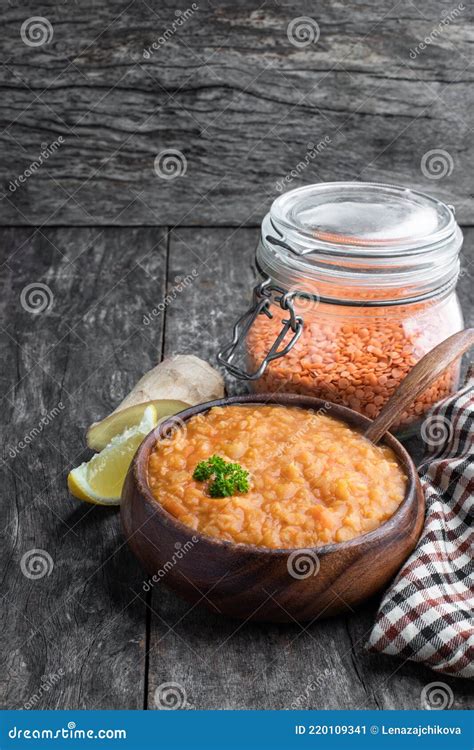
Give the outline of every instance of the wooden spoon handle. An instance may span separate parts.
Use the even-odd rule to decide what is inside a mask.
[[[425,355],[412,369],[399,385],[376,419],[365,432],[365,437],[376,444],[382,437],[398,419],[406,408],[420,395],[458,358],[474,345],[474,328],[469,328],[455,334],[446,339]]]

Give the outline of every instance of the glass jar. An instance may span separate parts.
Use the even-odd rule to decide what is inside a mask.
[[[262,278],[254,289],[252,306],[235,324],[233,340],[219,353],[219,360],[233,375],[249,381],[258,392],[292,392],[310,395],[348,406],[374,419],[405,375],[422,356],[447,337],[463,328],[462,314],[455,291],[459,270],[459,254],[463,239],[452,208],[431,197],[406,188],[382,184],[338,182],[305,186],[277,197],[262,223],[261,239],[256,251],[256,266]],[[459,366],[457,362],[404,412],[397,431],[414,425],[434,403],[453,392],[458,386]],[[245,350],[245,363],[242,368],[236,362],[242,342]]]

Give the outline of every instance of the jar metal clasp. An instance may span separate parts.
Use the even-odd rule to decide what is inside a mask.
[[[298,292],[288,292],[271,284],[271,278],[267,278],[254,287],[251,307],[238,319],[233,328],[233,339],[217,355],[218,361],[235,377],[246,380],[255,380],[261,377],[270,363],[274,360],[284,356],[291,350],[301,336],[304,323],[302,318],[296,315],[293,303],[293,298]],[[282,320],[281,330],[259,366],[254,372],[249,372],[233,363],[240,347],[257,317],[262,314],[270,318],[274,318],[270,308],[273,300],[277,302],[282,310],[288,313],[288,317]],[[279,348],[290,330],[293,334],[289,342],[284,347]]]

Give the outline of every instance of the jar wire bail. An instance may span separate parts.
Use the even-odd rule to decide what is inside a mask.
[[[304,323],[302,317],[296,315],[293,303],[293,298],[297,292],[286,292],[278,287],[272,285],[270,277],[268,277],[254,287],[252,305],[237,321],[233,328],[233,338],[217,355],[218,360],[231,374],[240,379],[251,381],[261,377],[270,363],[274,360],[284,356],[291,350],[301,336]],[[255,372],[250,372],[234,364],[234,360],[250,329],[256,319],[261,313],[270,318],[274,318],[270,308],[273,299],[272,294],[282,310],[289,313],[288,318],[283,319],[281,329],[270,349]],[[293,334],[290,340],[283,348],[279,349],[287,334],[291,330]]]

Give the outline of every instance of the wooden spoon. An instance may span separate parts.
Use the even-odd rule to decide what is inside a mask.
[[[404,410],[436,380],[455,360],[461,356],[474,345],[474,328],[468,328],[449,337],[429,352],[417,363],[403,380],[376,419],[365,432],[365,437],[374,443],[378,443],[383,436],[400,417]]]

